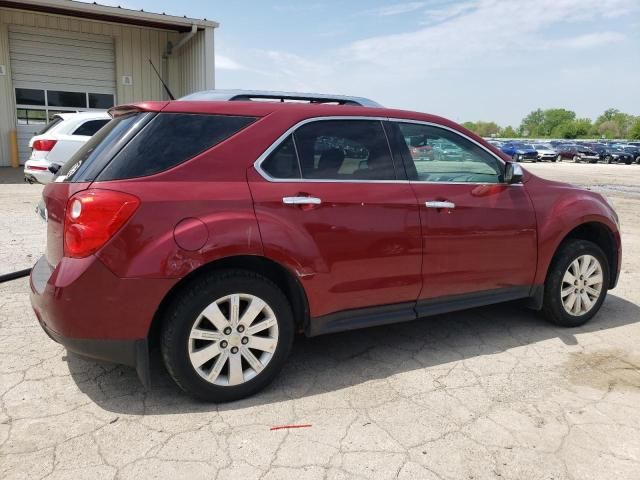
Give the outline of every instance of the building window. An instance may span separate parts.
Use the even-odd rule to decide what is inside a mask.
[[[30,105],[45,106],[45,91],[43,90],[32,89],[16,88],[15,90],[16,100],[16,104],[25,105]]]
[[[82,108],[87,108],[87,100],[85,92],[77,92],[59,91],[47,90],[47,106]]]
[[[114,99],[113,95],[109,94],[105,94],[89,93],[89,108],[104,109],[111,108],[114,104]]]
[[[105,110],[115,105],[115,99],[113,94],[86,92],[80,92],[15,88],[17,125],[32,125],[46,123],[51,120],[55,114],[76,112],[94,109]]]
[[[45,110],[39,109],[33,109],[17,108],[17,121],[18,125],[39,125],[47,123],[46,114]]]

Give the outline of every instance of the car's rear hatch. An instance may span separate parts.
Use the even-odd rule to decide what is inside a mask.
[[[250,114],[238,114],[226,105],[219,105],[214,113],[196,102],[173,102],[173,108],[165,108],[169,102],[150,102],[131,106],[116,107],[110,111],[114,118],[77,151],[61,168],[54,179],[44,190],[43,197],[48,218],[46,258],[51,266],[55,266],[65,254],[65,220],[69,226],[76,220],[65,217],[72,196],[84,199],[86,208],[79,208],[84,213],[93,208],[96,214],[105,209],[94,191],[91,195],[77,194],[86,189],[114,192],[119,189],[117,181],[126,180],[129,188],[135,185],[134,178],[144,182],[144,178],[172,168],[197,156],[234,135],[257,120],[262,112],[258,102],[250,110]],[[78,236],[76,241],[85,234],[92,235],[82,224],[73,230]],[[106,194],[100,193],[102,200]],[[112,225],[105,221],[107,227]]]
[[[47,237],[46,256],[50,265],[56,266],[64,254],[64,223],[66,206],[70,198],[77,193],[88,188],[100,172],[147,121],[152,117],[155,113],[138,110],[130,110],[117,116],[88,141],[58,172],[53,182],[47,185],[43,192],[43,200],[45,208],[47,223]]]

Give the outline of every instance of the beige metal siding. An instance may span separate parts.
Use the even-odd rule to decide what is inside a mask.
[[[115,79],[113,37],[109,36],[76,32],[9,25],[9,47],[14,87],[42,89],[57,89],[73,91],[85,90],[100,93],[115,93]]]
[[[213,87],[213,28],[201,30],[177,52],[167,59],[162,59],[168,40],[176,45],[182,35],[172,31],[75,18],[58,15],[24,11],[0,7],[0,64],[7,66],[7,74],[0,77],[0,166],[10,164],[8,134],[15,126],[14,87],[11,80],[11,64],[9,53],[8,27],[34,27],[56,31],[64,36],[75,32],[107,36],[113,38],[114,52],[116,102],[120,104],[146,100],[161,100],[167,98],[161,84],[148,62],[148,57],[164,75],[175,95],[180,96],[194,91]],[[122,76],[132,76],[133,85],[123,85]],[[33,67],[21,65],[26,70]]]

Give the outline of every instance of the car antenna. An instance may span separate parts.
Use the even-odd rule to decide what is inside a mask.
[[[169,88],[163,80],[161,76],[153,63],[149,57],[148,60],[163,86],[168,95],[170,99],[171,100],[175,100],[175,98]]]

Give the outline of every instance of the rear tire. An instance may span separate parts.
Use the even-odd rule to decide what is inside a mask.
[[[598,312],[606,296],[609,283],[609,266],[604,252],[595,244],[589,241],[581,240],[569,240],[562,244],[556,254],[549,269],[545,283],[542,313],[548,321],[562,327],[575,327],[585,324]]]
[[[179,387],[190,395],[206,401],[217,402],[226,402],[240,399],[256,393],[272,381],[282,368],[291,350],[295,329],[291,306],[282,291],[270,280],[252,272],[240,270],[224,270],[195,280],[186,287],[164,312],[161,333],[161,352],[168,372]]]

